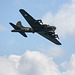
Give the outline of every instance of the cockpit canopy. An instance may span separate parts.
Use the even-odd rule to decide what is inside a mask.
[[[43,24],[43,25],[43,26],[50,27],[52,26],[45,24]]]

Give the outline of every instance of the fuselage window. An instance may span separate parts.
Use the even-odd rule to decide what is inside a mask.
[[[26,29],[29,30],[29,28]]]

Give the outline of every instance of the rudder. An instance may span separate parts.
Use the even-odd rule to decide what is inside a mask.
[[[18,21],[16,24],[17,27],[22,28],[23,28],[21,21]]]

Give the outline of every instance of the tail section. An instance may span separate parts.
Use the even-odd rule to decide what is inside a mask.
[[[17,27],[22,28],[23,28],[21,21],[18,21],[16,24]]]
[[[25,37],[26,37],[28,36],[24,33],[26,32],[23,32],[21,28],[23,28],[23,27],[20,21],[19,20],[15,26],[13,23],[8,23],[15,29],[11,31],[14,32],[18,32]]]

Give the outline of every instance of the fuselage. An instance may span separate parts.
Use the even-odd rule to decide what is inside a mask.
[[[16,30],[12,30],[12,32],[21,32],[19,31],[28,32],[34,32],[32,33],[37,32],[48,31],[48,32],[51,31],[55,31],[56,29],[56,27],[55,26],[51,26],[45,24],[41,25],[41,26],[38,30],[38,27],[35,31],[33,28],[29,27],[23,27],[20,29]]]

